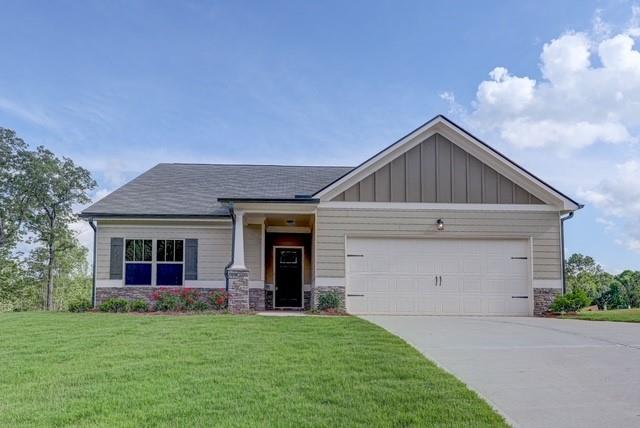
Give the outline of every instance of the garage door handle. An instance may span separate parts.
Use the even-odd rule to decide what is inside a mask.
[[[527,257],[511,257],[512,260],[526,260],[529,258]]]
[[[528,296],[512,296],[512,298],[524,299],[528,299]]]
[[[364,297],[364,294],[347,294],[348,297]]]
[[[362,254],[347,254],[347,257],[364,257],[364,255]]]

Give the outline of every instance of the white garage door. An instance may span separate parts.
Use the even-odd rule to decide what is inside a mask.
[[[477,315],[530,315],[529,258],[529,245],[527,240],[419,239],[377,238],[349,238],[347,242],[347,310],[354,314],[454,314]]]

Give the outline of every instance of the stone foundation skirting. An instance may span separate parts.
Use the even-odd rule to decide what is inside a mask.
[[[552,303],[558,295],[562,294],[562,290],[557,288],[533,288],[534,306],[534,316],[541,316],[548,310]]]
[[[320,295],[333,292],[338,293],[341,297],[343,309],[345,305],[345,287],[321,286],[317,286],[311,291],[312,303],[314,308],[318,307]]]
[[[100,287],[96,288],[96,306],[98,306],[108,299],[115,298],[119,298],[132,301],[135,300],[143,300],[151,305],[153,304],[152,295],[154,291],[164,291],[177,289],[181,289],[184,287],[167,287],[145,286],[127,286],[125,287],[107,287],[109,288]],[[214,291],[225,291],[225,288],[189,288],[189,289],[197,292],[203,300],[210,293]]]
[[[264,289],[256,288],[251,288],[249,291],[249,306],[252,311],[264,311],[266,308],[265,304],[266,298],[266,293]]]

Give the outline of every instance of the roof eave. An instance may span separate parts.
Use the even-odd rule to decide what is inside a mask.
[[[83,219],[110,218],[118,219],[116,218],[153,219],[153,218],[160,219],[214,219],[229,218],[230,214],[145,214],[105,213],[93,213],[81,212],[78,216]]]

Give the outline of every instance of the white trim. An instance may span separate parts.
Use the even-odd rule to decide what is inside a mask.
[[[306,234],[311,233],[311,227],[289,226],[267,226],[267,233],[291,233]]]
[[[230,230],[232,225],[168,225],[146,224],[143,223],[139,224],[104,224],[104,223],[99,226],[102,228],[125,228],[136,229],[145,228],[162,229],[166,228],[175,229],[187,229],[191,230],[196,229],[219,229]]]
[[[232,258],[234,264],[228,268],[231,270],[247,270],[245,263],[244,234],[244,218],[245,212],[241,210],[234,211],[235,219],[235,225],[233,229],[233,243],[232,247],[233,253]]]
[[[223,280],[184,280],[184,288],[225,288],[227,283]]]
[[[252,289],[264,289],[264,281],[260,280],[252,280],[250,281],[249,282],[249,288]]]
[[[123,238],[123,249],[122,260],[123,274],[122,283],[124,287],[143,287],[154,286],[156,283],[156,270],[154,267],[156,262],[157,240],[153,238],[133,236],[134,237],[127,237]],[[141,261],[133,260],[127,261],[126,257],[127,251],[127,241],[137,241],[135,240],[142,241],[150,240],[152,242],[151,257],[152,255],[151,261]],[[126,284],[127,265],[128,263],[133,264],[149,264],[151,267],[151,273],[150,284]],[[144,257],[144,242],[143,244],[143,259]],[[134,254],[135,252],[135,242],[134,244]]]
[[[346,284],[345,277],[316,277],[315,287],[339,287],[344,288]]]
[[[96,288],[123,288],[124,286],[124,279],[112,280],[104,280],[96,279],[96,285],[95,283]]]
[[[442,117],[438,116],[376,155],[329,186],[313,195],[323,201],[330,200],[380,167],[408,151],[433,135],[439,133],[492,168],[544,201],[551,202],[564,210],[572,211],[579,208],[576,204],[520,167],[513,164],[505,158],[487,147],[481,142],[460,130]]]
[[[562,289],[562,280],[560,279],[534,279],[533,282],[533,288],[545,288]]]
[[[152,243],[153,253],[152,258],[153,262],[152,275],[152,280],[154,285],[157,286],[165,287],[165,285],[157,285],[157,274],[158,266],[162,264],[169,264],[182,265],[182,285],[166,285],[166,287],[184,287],[186,274],[185,269],[186,243],[186,238],[179,239],[167,238],[160,238],[158,239],[153,239],[153,245]],[[182,261],[157,261],[158,240],[164,240],[166,245],[166,241],[174,241],[174,260],[175,258],[175,241],[182,241],[183,254],[182,255]],[[165,248],[165,259],[166,257],[166,247]]]
[[[266,260],[265,262],[266,256],[265,248],[266,242],[265,225],[264,218],[263,221],[261,225],[261,249],[260,253],[261,255],[261,259],[260,270],[261,268],[260,278],[261,278],[263,282],[263,284],[266,279]]]
[[[234,206],[236,210],[241,210],[248,214],[311,214],[315,210],[316,204],[311,202],[299,203],[278,203],[274,202],[270,203],[264,202],[257,203],[245,202],[235,202]]]
[[[183,218],[177,217],[173,218],[141,217],[93,217],[94,221],[100,221],[115,222],[126,221],[149,222],[165,222],[169,221],[184,222],[211,222],[230,223],[232,219],[228,218]]]
[[[447,210],[470,211],[516,211],[539,212],[557,212],[558,208],[551,205],[536,205],[514,204],[478,204],[456,203],[423,203],[401,202],[355,202],[333,201],[319,203],[318,208],[363,209],[390,209],[413,210]]]
[[[273,308],[287,308],[283,307],[276,306],[277,298],[276,300],[277,286],[277,263],[275,253],[276,255],[276,249],[280,248],[299,249],[301,250],[301,304],[298,308],[304,308],[304,246],[292,246],[281,245],[277,246],[273,246],[273,280],[274,284],[273,291]]]

